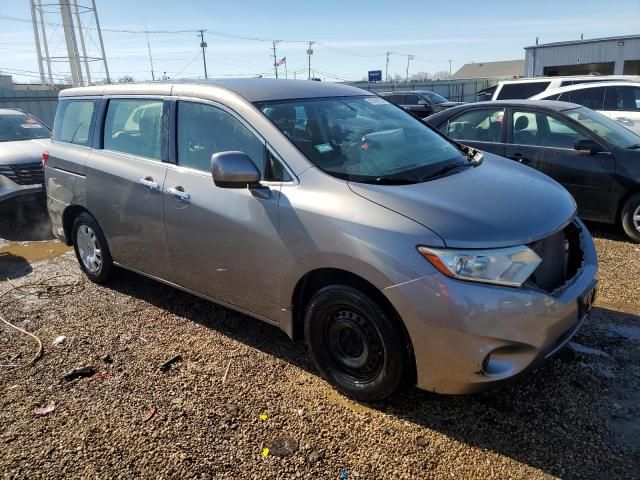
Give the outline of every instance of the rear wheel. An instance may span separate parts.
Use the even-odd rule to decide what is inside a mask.
[[[409,366],[409,351],[402,333],[398,331],[391,317],[370,297],[351,287],[339,285],[332,285],[319,290],[310,301],[305,317],[305,336],[313,360],[320,373],[343,393],[360,401],[379,401],[392,395],[401,385]]]
[[[628,237],[635,242],[640,243],[640,194],[635,194],[629,198],[622,209],[621,218],[623,228]]]
[[[75,219],[73,224],[72,235],[75,253],[81,268],[88,278],[95,283],[103,283],[107,281],[110,275],[113,265],[112,259],[103,233],[99,226],[93,217],[84,211]]]

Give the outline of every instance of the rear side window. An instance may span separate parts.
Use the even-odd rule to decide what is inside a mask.
[[[97,100],[62,100],[59,104],[56,113],[53,132],[52,136],[54,141],[64,142],[87,146],[91,144],[94,124],[99,101]]]
[[[545,91],[550,84],[550,82],[523,82],[519,83],[503,84],[503,85],[498,95],[497,99],[526,99]]]
[[[571,91],[570,94],[570,101],[595,110],[603,110],[605,87],[594,87]],[[564,99],[564,93],[563,95],[563,101]]]
[[[163,104],[162,100],[138,99],[111,99],[109,103],[105,120],[104,137],[104,149],[116,151],[157,160],[161,160],[162,150],[162,126]]]
[[[640,88],[632,86],[618,86],[614,87],[606,87],[605,105],[604,110],[611,111],[640,111]]]

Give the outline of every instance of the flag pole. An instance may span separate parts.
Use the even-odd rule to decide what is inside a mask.
[[[285,66],[285,79],[288,79],[288,69],[286,60],[286,56],[285,58],[284,64]]]

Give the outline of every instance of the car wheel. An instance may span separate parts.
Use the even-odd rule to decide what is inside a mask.
[[[305,317],[305,339],[310,348],[311,357],[320,373],[343,393],[360,401],[379,401],[391,396],[401,385],[408,370],[410,355],[403,335],[397,328],[389,315],[372,299],[358,290],[347,286],[333,285],[319,290],[310,301]]]
[[[96,283],[103,283],[107,281],[111,273],[113,265],[112,258],[106,240],[102,231],[93,217],[85,212],[77,216],[73,223],[72,236],[76,256],[83,271],[90,280]]]
[[[621,215],[622,225],[628,237],[635,242],[640,243],[640,194],[635,194],[628,199],[623,208]]]

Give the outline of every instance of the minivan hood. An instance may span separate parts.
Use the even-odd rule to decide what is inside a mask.
[[[349,182],[350,189],[358,195],[416,221],[439,235],[449,248],[492,248],[527,244],[550,235],[566,225],[575,216],[576,206],[570,194],[558,183],[538,171],[501,157],[483,152],[485,160],[481,165],[442,178],[411,185],[387,186]]]
[[[48,139],[32,139],[30,140],[10,141],[0,142],[0,165],[4,165],[22,163],[31,163],[41,161],[41,154],[47,147]]]

